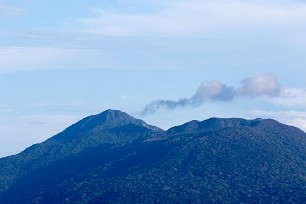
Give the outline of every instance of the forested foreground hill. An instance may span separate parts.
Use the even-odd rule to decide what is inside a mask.
[[[270,119],[262,119],[248,120],[237,118],[224,119],[220,118],[213,118],[202,121],[192,121],[165,131],[157,127],[149,125],[143,121],[134,118],[123,112],[114,110],[108,110],[97,115],[90,116],[69,127],[65,130],[42,143],[31,146],[19,154],[0,159],[0,203],[179,203],[303,203],[306,199],[306,134],[298,128],[285,125]]]

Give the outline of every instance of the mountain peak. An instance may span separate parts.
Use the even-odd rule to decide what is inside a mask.
[[[88,121],[88,122],[92,120],[96,120],[97,123],[99,123],[103,124],[103,127],[108,128],[110,128],[114,126],[119,126],[128,124],[133,123],[142,124],[143,122],[133,117],[126,113],[119,110],[118,110],[109,109],[99,114],[91,116]]]
[[[99,114],[96,115],[104,115],[113,116],[128,117],[133,117],[128,114],[120,110],[110,109],[108,109],[104,111]]]
[[[99,114],[89,116],[83,119],[74,125],[72,126],[75,126],[80,130],[84,131],[93,129],[99,127],[99,129],[107,129],[115,127],[120,126],[126,125],[132,123],[140,124],[143,122],[123,112],[118,110],[115,110],[109,109]]]
[[[135,118],[126,113],[119,110],[108,109],[96,115],[92,115],[85,118],[74,124],[66,129],[62,132],[52,138],[67,138],[66,135],[70,137],[73,135],[74,136],[81,134],[88,131],[98,131],[109,130],[113,128],[119,127],[123,127],[128,125],[132,125],[145,128],[154,132],[156,132],[163,131],[159,128],[154,126],[149,125],[143,121]]]
[[[125,126],[131,124],[132,124],[145,127],[149,129],[155,130],[160,129],[153,126],[149,125],[145,122],[139,119],[137,119],[130,115],[126,113],[119,110],[108,109],[99,114],[88,117],[84,126],[88,125],[91,126],[99,126],[104,129],[109,129],[120,126]]]

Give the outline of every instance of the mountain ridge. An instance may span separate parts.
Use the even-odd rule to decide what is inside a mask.
[[[276,202],[284,199],[290,203],[300,201],[304,199],[306,175],[306,133],[294,127],[285,125],[271,119],[260,119],[248,120],[240,118],[212,118],[201,121],[191,121],[175,127],[170,128],[166,131],[150,125],[123,112],[109,109],[99,114],[87,117],[83,119],[42,143],[33,145],[22,152],[16,155],[0,159],[0,203],[71,203],[120,202],[131,203],[135,201],[152,203],[158,200],[166,202],[201,202],[212,203],[226,201],[231,203],[256,201],[257,203]],[[276,198],[271,200],[271,195]]]

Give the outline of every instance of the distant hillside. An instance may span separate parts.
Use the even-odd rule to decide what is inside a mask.
[[[285,125],[270,119],[263,119],[247,120],[239,118],[213,118],[202,121],[191,121],[180,126],[173,127],[166,131],[150,125],[123,112],[114,110],[108,110],[99,114],[85,118],[42,143],[33,145],[17,155],[0,159],[0,203],[133,203],[304,203],[306,198],[306,133],[297,128]]]

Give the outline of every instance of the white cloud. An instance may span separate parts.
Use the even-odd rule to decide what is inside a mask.
[[[3,33],[1,37],[1,30],[0,33],[0,74],[18,71],[42,69],[88,69],[92,68],[103,69],[153,70],[174,70],[187,70],[195,67],[198,68],[199,61],[194,60],[198,56],[192,54],[200,49],[197,41],[193,40],[158,38],[118,37],[108,37],[101,35],[74,32],[44,33],[21,33],[20,36],[15,33]]]
[[[221,82],[217,80],[212,80],[214,81],[204,81],[197,90],[195,94],[191,99],[194,102],[192,103],[201,104],[204,103],[202,102],[208,99],[224,101],[229,101],[233,99],[234,97],[234,90],[232,87],[222,83]]]
[[[292,110],[288,111],[269,111],[257,110],[253,110],[252,112],[251,110],[249,117],[254,118],[252,117],[268,118],[272,118],[289,125],[291,125],[299,128],[306,132],[306,112],[300,111],[296,111]]]
[[[237,90],[238,94],[243,95],[259,96],[260,95],[276,96],[279,94],[280,90],[280,85],[276,76],[269,74],[265,74],[257,76],[245,78],[241,82],[242,87]]]
[[[59,69],[66,68],[64,69],[75,68],[81,68],[93,66],[93,64],[89,62],[94,58],[98,58],[98,56],[101,56],[101,53],[94,51],[96,50],[72,49],[59,48],[47,47],[41,47],[23,46],[25,47],[17,46],[9,46],[5,47],[0,47],[0,74],[10,72],[26,70],[39,69]]]
[[[51,48],[33,47],[3,47],[1,48],[0,49],[0,56],[1,54],[0,62],[1,72],[5,72],[10,70],[11,68],[18,67],[21,69],[27,69],[28,66],[38,65],[45,62],[47,63],[55,58],[59,50],[49,49]]]
[[[232,87],[217,80],[207,81],[203,81],[193,96],[189,98],[181,98],[177,100],[162,99],[160,100],[154,100],[147,104],[144,108],[142,112],[143,115],[151,114],[162,108],[172,109],[176,109],[178,107],[190,107],[194,108],[203,105],[203,103],[209,100],[214,101],[232,101],[236,96],[243,97],[247,97],[249,96],[257,98],[270,97],[278,97],[280,90],[280,85],[277,78],[273,75],[269,74],[262,74],[264,75],[253,76],[242,79],[241,83],[241,87],[236,89]]]
[[[293,107],[297,108],[298,107],[306,107],[306,91],[305,89],[293,88],[286,88],[282,89],[278,97],[272,98],[267,98],[266,100],[272,103],[277,104],[283,106],[290,107],[294,108]]]
[[[232,30],[233,31],[239,29],[246,30],[253,28],[264,27],[268,29],[274,27],[287,29],[295,27],[299,29],[306,23],[306,4],[293,1],[262,1],[224,0],[193,0],[189,1],[174,1],[159,3],[160,9],[156,9],[150,12],[141,12],[135,13],[97,8],[91,9],[97,17],[80,19],[80,21],[84,26],[85,31],[100,33],[108,35],[120,35],[137,36],[141,35],[152,36],[201,36],[208,33],[216,31]]]

